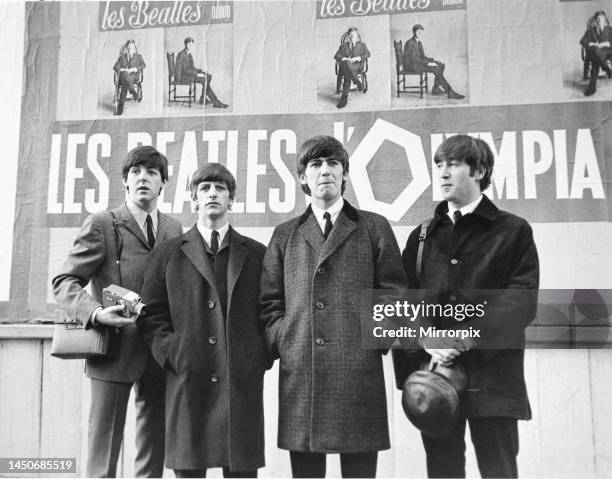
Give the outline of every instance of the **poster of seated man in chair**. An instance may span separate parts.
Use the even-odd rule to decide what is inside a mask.
[[[562,48],[558,49],[562,62],[564,95],[566,99],[601,101],[610,101],[612,97],[612,24],[612,2],[608,0],[594,0],[570,1],[564,0],[560,2],[563,24],[562,37]]]
[[[386,73],[389,57],[384,47],[388,36],[388,16],[373,16],[361,18],[316,19],[317,42],[316,53],[317,102],[318,111],[355,111],[389,107],[389,96],[388,77]]]
[[[390,38],[387,45],[391,55],[391,106],[396,107],[427,107],[465,104],[469,102],[469,86],[466,9],[461,9],[441,11],[413,12],[390,16]]]
[[[62,34],[59,38],[59,60],[57,90],[57,117],[58,121],[116,118],[139,118],[156,116],[158,112],[155,102],[159,95],[157,81],[162,65],[158,65],[163,49],[163,28],[110,30],[105,31],[100,28],[98,12],[101,5],[97,2],[82,4],[62,1],[60,18]]]
[[[152,118],[168,116],[188,116],[231,111],[233,100],[233,2],[215,0],[202,2],[189,1],[139,2],[88,2],[84,3],[61,2],[60,60],[57,69],[57,117],[58,121],[69,120]],[[169,102],[169,72],[168,53],[173,53],[175,62],[180,52],[186,49],[185,38],[191,38],[189,55],[183,54],[184,64],[190,63],[193,77],[187,82],[193,84],[190,95],[184,92],[190,89],[176,84],[176,99],[173,91]],[[204,82],[208,88],[201,97]]]
[[[165,33],[163,53],[164,69],[164,89],[163,108],[164,116],[196,116],[231,112],[233,105],[233,35],[232,24],[222,24],[198,26],[197,28],[189,27],[168,28]]]

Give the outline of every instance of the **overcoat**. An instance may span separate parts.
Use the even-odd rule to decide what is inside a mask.
[[[125,204],[120,207],[112,210],[116,217],[122,244],[121,264],[117,266],[117,243],[112,218],[108,211],[101,211],[86,218],[75,240],[72,248],[58,275],[52,279],[53,291],[58,304],[73,318],[81,322],[87,328],[91,327],[89,320],[94,310],[102,305],[102,289],[117,281],[119,268],[121,268],[122,287],[140,294],[144,277],[144,272],[151,250],[141,229]],[[112,333],[111,337],[109,358],[86,360],[86,372],[89,377],[108,381],[123,382],[133,382],[140,378],[144,372],[149,352],[135,324],[130,324]],[[165,240],[180,235],[182,231],[181,222],[159,212],[156,245]],[[91,283],[91,294],[86,291],[85,286]]]
[[[388,221],[380,215],[355,209],[346,201],[326,241],[310,206],[303,215],[278,226],[275,230],[265,255],[261,286],[261,318],[270,357],[280,357],[278,447],[288,450],[333,453],[383,450],[389,447],[385,388],[380,351],[363,349],[361,341],[360,301],[365,291],[371,289],[399,289],[404,285],[405,279],[398,246]]]
[[[507,417],[519,419],[531,419],[531,414],[524,377],[524,329],[534,319],[537,307],[537,289],[539,285],[539,262],[531,228],[525,219],[499,209],[484,195],[476,209],[459,220],[455,226],[447,215],[448,207],[447,201],[439,204],[431,221],[424,244],[420,287],[439,298],[441,304],[453,303],[454,295],[460,296],[462,290],[489,290],[485,295],[488,299],[483,317],[460,322],[436,323],[440,329],[479,329],[482,338],[473,338],[472,349],[458,358],[468,373],[467,412],[469,418],[490,417]],[[409,288],[417,288],[416,265],[420,227],[416,227],[410,235],[402,255]],[[402,371],[402,359],[411,358],[394,349],[394,359],[399,389],[409,371]]]
[[[177,55],[175,62],[175,77],[177,81],[184,82],[193,82],[199,71],[194,64],[193,57],[186,49],[182,49]]]
[[[227,270],[227,308],[224,320],[213,268],[209,261],[201,234],[195,226],[186,233],[163,244],[156,250],[146,275],[142,296],[147,306],[147,313],[139,325],[156,361],[166,370],[166,466],[175,469],[202,469],[212,467],[228,467],[233,471],[250,471],[264,465],[263,395],[263,376],[267,365],[264,341],[257,322],[257,303],[262,260],[265,250],[263,245],[238,233],[230,227],[224,242],[229,240],[229,254]]]
[[[425,55],[423,45],[422,47],[422,42],[418,41],[415,37],[412,37],[406,41],[404,49],[404,63],[405,71],[413,71],[419,73],[427,71],[427,67],[429,63],[434,61],[434,59]]]

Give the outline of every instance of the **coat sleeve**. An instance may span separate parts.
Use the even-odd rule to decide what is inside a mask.
[[[361,61],[362,61],[370,57],[370,52],[366,44],[362,42],[361,45],[362,45],[361,54],[358,56],[361,56]]]
[[[378,289],[393,290],[399,291],[406,288],[406,280],[405,273],[402,267],[401,257],[398,245],[391,227],[387,220],[383,218],[376,226],[375,244],[376,246],[376,259],[374,288]]]
[[[591,40],[590,37],[590,33],[588,29],[587,29],[584,34],[580,41],[580,44],[586,49],[590,48],[589,47],[589,44]]]
[[[337,62],[341,61],[341,59],[346,55],[343,55],[342,48],[342,44],[338,49],[335,55],[334,54],[334,58]]]
[[[85,289],[90,280],[99,270],[103,266],[107,252],[106,242],[103,230],[98,218],[94,215],[90,215],[84,222],[64,263],[59,274],[52,279],[52,286],[54,297],[61,308],[73,319],[84,325],[86,329],[91,327],[90,316],[97,308],[102,306],[100,302],[91,296]]]
[[[142,55],[138,54],[137,59],[137,66],[138,72],[142,72],[142,70],[146,67],[146,63],[145,63],[143,58]]]
[[[407,64],[415,65],[421,67],[427,67],[428,63],[431,60],[426,57],[422,58],[419,51],[417,42],[409,40],[406,44],[404,57]]]
[[[162,368],[177,371],[176,365],[173,360],[178,340],[173,327],[170,313],[165,271],[172,251],[169,247],[172,243],[154,250],[149,259],[149,266],[146,271],[141,295],[143,302],[146,306],[146,313],[138,320],[138,327],[155,360]]]
[[[118,72],[122,67],[123,69],[122,60],[122,56],[120,55],[117,60],[113,67],[114,71]]]
[[[263,333],[269,360],[273,361],[279,357],[277,338],[278,331],[285,314],[284,262],[284,253],[283,236],[278,228],[276,228],[263,258],[259,300],[260,312],[260,327]]]

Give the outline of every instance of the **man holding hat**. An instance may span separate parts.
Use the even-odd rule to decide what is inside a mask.
[[[524,329],[535,317],[539,279],[539,263],[531,227],[524,219],[499,209],[482,193],[490,185],[494,159],[491,149],[484,141],[465,135],[456,135],[443,142],[435,153],[435,167],[444,201],[438,205],[424,235],[420,235],[422,228],[418,226],[410,235],[403,253],[403,263],[408,279],[408,287],[414,289],[419,287],[445,306],[471,302],[460,297],[475,294],[484,306],[485,316],[470,319],[437,317],[431,323],[440,330],[478,330],[481,337],[421,337],[419,341],[429,358],[443,367],[460,364],[467,374],[467,390],[463,398],[461,416],[453,429],[442,437],[426,433],[427,429],[421,427],[429,477],[465,477],[465,425],[468,420],[481,477],[518,477],[517,458],[519,447],[517,420],[531,418],[523,370],[525,337]],[[418,353],[394,350],[394,362],[400,381],[408,374],[400,369],[403,362]]]

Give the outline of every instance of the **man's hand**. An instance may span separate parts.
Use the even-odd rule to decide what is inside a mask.
[[[426,347],[425,351],[432,356],[433,361],[443,366],[450,366],[456,358],[460,356],[461,352],[455,349],[427,349]]]
[[[133,315],[129,317],[125,317],[120,314],[124,311],[124,306],[116,305],[104,308],[98,311],[95,317],[95,323],[118,328],[124,327],[124,326],[135,323],[138,315]]]
[[[350,60],[352,63],[361,62],[361,57],[359,56],[355,56],[357,57],[352,57]]]
[[[428,62],[428,66],[435,66],[433,67],[437,66],[437,63],[433,62]]]

